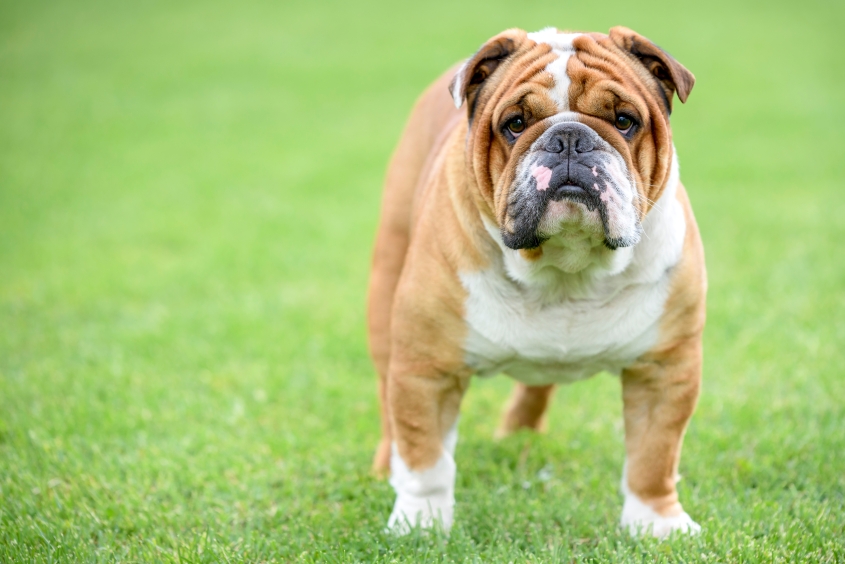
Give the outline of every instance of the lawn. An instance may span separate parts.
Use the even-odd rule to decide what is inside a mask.
[[[327,562],[845,562],[845,140],[845,2],[719,1],[683,5],[655,2],[392,2],[16,2],[0,2],[0,561]],[[390,486],[367,473],[379,428],[374,375],[365,346],[364,299],[384,167],[415,97],[442,70],[506,27],[606,30],[619,23],[634,28],[668,49],[698,77],[688,104],[676,106],[673,123],[683,174],[704,237],[710,281],[703,395],[687,436],[680,488],[686,510],[704,527],[700,537],[633,541],[616,527],[622,504],[618,484],[623,458],[619,380],[607,375],[560,389],[551,410],[549,432],[490,440],[511,383],[505,378],[475,381],[465,401],[460,431],[457,522],[451,536],[394,538],[382,532],[393,501]]]

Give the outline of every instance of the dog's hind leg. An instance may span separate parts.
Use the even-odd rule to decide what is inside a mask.
[[[503,438],[523,428],[540,431],[545,429],[546,413],[548,405],[556,386],[554,384],[541,386],[529,386],[517,381],[500,423],[495,435],[496,438]]]

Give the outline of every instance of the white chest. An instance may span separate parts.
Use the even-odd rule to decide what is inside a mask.
[[[522,266],[513,262],[523,260],[517,253],[506,255],[486,270],[462,274],[461,279],[468,295],[464,310],[468,333],[464,348],[466,362],[480,375],[506,374],[530,385],[567,382],[591,376],[603,370],[616,373],[647,351],[656,343],[671,280],[671,269],[680,260],[685,232],[683,209],[675,197],[675,190],[667,190],[643,222],[644,238],[634,249],[620,249],[613,265],[570,275],[560,274],[558,286],[538,285],[513,278]]]
[[[589,299],[567,300],[545,305],[534,303],[530,292],[525,292],[513,282],[492,272],[487,271],[461,277],[470,294],[466,305],[469,334],[464,348],[468,363],[481,376],[505,373],[530,385],[570,381],[587,377],[604,370],[616,373],[650,348],[657,340],[659,323],[668,292],[668,274],[651,284],[605,285]]]

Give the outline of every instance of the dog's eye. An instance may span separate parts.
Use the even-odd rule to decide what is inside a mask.
[[[515,117],[508,121],[506,125],[509,132],[515,137],[517,137],[525,130],[526,126],[524,119],[521,117]]]
[[[618,114],[616,118],[614,125],[621,133],[625,134],[630,131],[634,124],[634,120],[630,117],[624,114]]]

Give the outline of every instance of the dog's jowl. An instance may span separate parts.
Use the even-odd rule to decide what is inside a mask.
[[[607,371],[620,375],[624,408],[626,462],[622,471],[622,527],[661,537],[674,531],[695,532],[700,528],[682,508],[676,489],[681,443],[699,393],[706,286],[703,248],[680,174],[669,124],[675,98],[685,103],[695,82],[692,73],[655,44],[629,29],[618,27],[603,33],[566,33],[550,28],[532,34],[513,28],[487,41],[474,56],[440,77],[418,100],[391,162],[387,176],[370,284],[368,322],[371,349],[380,378],[383,436],[374,460],[375,471],[389,475],[397,497],[388,525],[400,533],[412,526],[451,528],[453,518],[457,422],[461,400],[472,376],[507,374],[517,382],[497,434],[505,435],[523,427],[540,428],[553,387]]]

